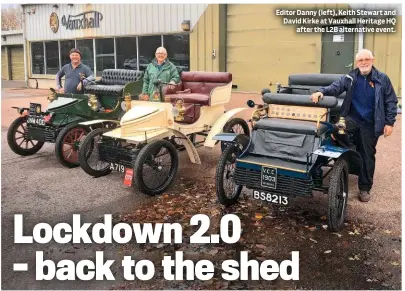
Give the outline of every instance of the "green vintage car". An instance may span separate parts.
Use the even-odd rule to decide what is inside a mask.
[[[43,111],[41,104],[33,103],[27,108],[15,107],[20,115],[9,127],[7,137],[8,143],[12,151],[21,156],[26,156],[34,154],[42,148],[45,142],[55,143],[55,153],[58,160],[62,165],[70,168],[79,166],[78,151],[81,140],[93,129],[91,124],[79,124],[87,121],[104,119],[103,126],[107,127],[111,124],[118,123],[125,111],[125,104],[133,100],[137,100],[142,90],[142,79],[143,73],[139,71],[119,69],[109,69],[103,71],[101,79],[86,85],[82,94],[58,93],[52,89],[48,99],[49,103],[48,108]],[[97,98],[103,107],[102,112],[97,107]],[[96,126],[101,126],[98,122]]]

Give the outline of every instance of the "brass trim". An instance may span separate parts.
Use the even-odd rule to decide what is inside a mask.
[[[320,121],[322,118],[323,117],[329,112],[326,112],[320,116],[317,121],[317,127],[316,128],[318,132],[319,128]]]
[[[291,119],[298,120],[311,121],[315,121],[324,117],[328,111],[326,108],[309,107],[284,105],[271,104],[269,107],[269,111],[268,113],[269,117],[274,118]],[[325,117],[323,121],[327,121]]]
[[[237,161],[246,163],[259,165],[263,166],[267,166],[274,167],[280,169],[289,170],[302,173],[308,173],[305,171],[303,171],[295,169],[279,166],[277,166],[269,164],[260,163],[248,161],[241,160],[237,159]]]

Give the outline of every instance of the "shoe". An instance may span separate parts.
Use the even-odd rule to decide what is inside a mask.
[[[368,202],[370,199],[370,192],[368,191],[363,191],[365,190],[359,192],[359,200],[363,202]]]

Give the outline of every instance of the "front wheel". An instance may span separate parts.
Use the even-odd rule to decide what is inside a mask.
[[[61,165],[70,168],[76,167],[80,165],[79,161],[78,152],[79,154],[80,143],[84,140],[85,136],[89,133],[90,129],[86,126],[75,123],[68,125],[62,129],[58,136],[56,140],[55,147],[55,153],[57,158]]]
[[[328,193],[328,202],[329,206],[328,213],[328,225],[330,230],[334,232],[339,231],[342,227],[344,223],[345,214],[347,206],[348,194],[348,165],[346,159],[338,159],[335,163],[331,171],[330,181]]]
[[[226,123],[223,129],[224,134],[225,133],[234,133],[246,135],[248,138],[250,135],[250,130],[248,125],[246,121],[241,118],[233,118]],[[221,141],[221,147],[222,153],[225,149],[229,144],[229,143]]]
[[[236,167],[236,161],[238,156],[239,148],[237,145],[233,144],[227,147],[223,152],[218,162],[216,170],[216,192],[219,202],[224,205],[228,206],[232,205],[236,203],[240,195],[242,188],[242,186],[236,184],[234,178],[235,171]]]
[[[101,140],[103,133],[109,130],[105,128],[97,128],[89,133],[83,141],[80,147],[79,152],[79,162],[81,167],[85,172],[91,176],[95,177],[99,177],[107,175],[111,172],[110,163],[100,160],[99,153],[99,143]]]
[[[44,143],[39,141],[29,139],[27,135],[28,135],[27,126],[27,117],[20,117],[13,121],[8,130],[7,135],[7,141],[9,146],[11,150],[17,154],[22,156],[26,156],[34,154],[40,150],[43,147]]]
[[[166,140],[157,140],[145,145],[141,150],[134,163],[134,171],[133,184],[134,188],[139,190],[144,193],[151,196],[157,195],[162,193],[169,188],[175,177],[178,167],[178,154],[176,149],[172,143]]]

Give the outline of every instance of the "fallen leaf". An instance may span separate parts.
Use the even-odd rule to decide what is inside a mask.
[[[322,228],[325,230],[327,230],[328,226],[326,225],[322,225]]]
[[[339,233],[331,233],[333,234],[339,237],[339,238],[343,236]]]
[[[385,230],[384,232],[388,234],[391,234],[393,232],[390,230]]]
[[[360,233],[356,228],[353,232],[349,232],[350,235],[359,235]]]
[[[391,262],[391,265],[395,266],[399,266],[400,264],[398,262],[394,261],[395,262]]]
[[[256,213],[255,216],[256,221],[257,220],[261,220],[263,217],[263,215],[259,213]]]
[[[360,257],[357,255],[352,256],[354,257],[349,257],[349,260],[360,260]]]
[[[264,249],[264,250],[268,248],[264,245],[260,244],[259,244],[255,246],[257,247],[255,248]]]
[[[310,238],[310,242],[311,241],[315,243],[317,243],[319,242],[314,239]]]
[[[219,252],[217,251],[219,250],[215,249],[208,252],[208,253],[213,256],[217,254]]]
[[[326,220],[328,218],[326,216],[322,216],[321,219],[322,220]]]
[[[307,228],[311,231],[315,231],[317,229],[316,226],[312,226],[314,227],[309,227]]]
[[[331,250],[326,250],[324,253],[326,254],[331,253]]]
[[[400,251],[395,249],[392,251],[396,254],[400,254]]]
[[[169,198],[169,196],[170,195],[167,194],[163,195],[163,198]]]

